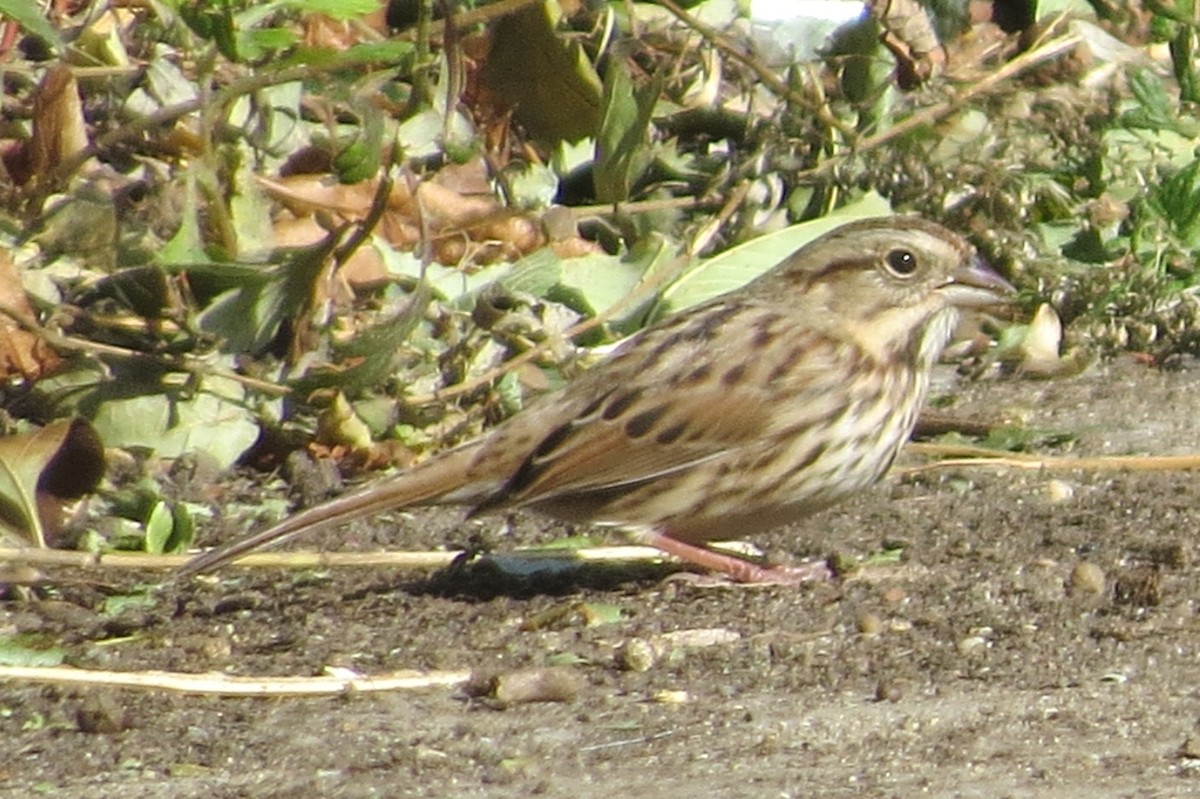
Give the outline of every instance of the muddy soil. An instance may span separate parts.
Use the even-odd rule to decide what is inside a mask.
[[[44,600],[0,604],[0,630],[32,632],[66,646],[69,663],[82,668],[305,676],[336,666],[374,675],[403,670],[469,670],[495,675],[551,666],[564,701],[527,703],[468,696],[461,687],[309,698],[224,698],[151,691],[0,683],[0,797],[82,797],[612,797],[1141,797],[1191,796],[1200,792],[1200,570],[1195,557],[1200,508],[1194,473],[1043,472],[973,467],[894,476],[860,498],[755,542],[783,557],[838,556],[869,561],[839,581],[795,587],[727,588],[652,575],[597,575],[498,585],[471,573],[449,577],[359,568],[302,571],[230,569],[219,578],[164,587],[150,606],[105,615],[100,602],[162,575],[55,571]],[[1017,419],[1030,428],[1074,436],[1046,451],[1076,455],[1200,452],[1200,365],[1189,363],[1166,373],[1124,358],[1068,380],[940,382],[956,415]],[[457,512],[385,516],[322,542],[331,548],[458,545],[480,530],[504,549],[560,535],[564,528],[524,518],[465,524]],[[206,545],[233,534],[234,522],[204,531]]]

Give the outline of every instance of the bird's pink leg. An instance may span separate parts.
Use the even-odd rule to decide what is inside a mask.
[[[724,575],[733,582],[748,584],[771,585],[796,585],[808,581],[829,579],[834,575],[824,561],[794,566],[762,567],[740,558],[682,542],[656,530],[639,530],[635,535],[638,541],[685,561]]]

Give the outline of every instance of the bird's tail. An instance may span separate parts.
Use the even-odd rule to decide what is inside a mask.
[[[478,444],[469,444],[448,451],[381,482],[374,482],[358,490],[292,515],[276,525],[226,546],[203,553],[191,559],[176,574],[180,578],[213,570],[255,550],[280,543],[297,534],[323,530],[389,509],[447,502],[468,503],[472,498],[458,495],[463,485],[463,479],[478,450]]]

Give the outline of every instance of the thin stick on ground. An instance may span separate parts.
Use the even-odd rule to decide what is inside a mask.
[[[384,568],[394,571],[413,571],[446,568],[465,553],[459,550],[432,550],[425,551],[331,552],[311,551],[259,552],[245,555],[232,566],[251,568],[320,569],[331,568]],[[0,547],[0,564],[41,567],[62,566],[84,569],[174,571],[192,560],[192,554],[164,555],[130,552],[95,553],[33,548]],[[664,554],[653,547],[625,545],[621,546],[599,546],[574,549],[554,548],[531,550],[515,550],[505,553],[506,557],[526,559],[531,562],[560,561],[565,564],[613,562],[631,563],[663,560]]]
[[[51,667],[0,666],[0,680],[57,685],[83,685],[95,687],[114,687],[162,691],[194,695],[279,697],[284,696],[318,696],[389,691],[403,691],[453,687],[467,683],[472,673],[466,670],[421,672],[408,670],[371,676],[355,674],[342,675],[332,674],[315,677],[247,677],[213,673],[200,674],[158,671],[123,672],[81,669],[63,666]]]
[[[921,465],[898,468],[895,473],[906,474],[948,468],[977,467],[997,467],[1052,471],[1088,471],[1103,472],[1126,471],[1188,471],[1200,469],[1200,454],[1161,456],[1102,456],[1080,457],[1048,456],[1029,453],[1000,453],[993,449],[958,445],[944,445],[924,443],[912,443],[905,451],[944,459]]]

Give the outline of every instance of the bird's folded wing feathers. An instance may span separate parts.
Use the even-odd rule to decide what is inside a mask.
[[[759,448],[776,433],[771,424],[780,415],[771,411],[773,402],[795,402],[795,413],[789,415],[794,432],[810,416],[813,424],[837,409],[829,407],[840,395],[830,390],[837,379],[819,362],[796,365],[774,385],[765,384],[750,372],[775,369],[772,363],[747,364],[747,379],[735,381],[722,380],[720,375],[685,392],[646,389],[613,418],[602,418],[600,411],[572,418],[552,428],[542,421],[543,438],[514,472],[508,483],[482,507],[527,505],[571,495],[583,495],[638,484],[693,467],[717,457],[735,457],[739,452]],[[525,435],[523,430],[514,429],[492,439],[480,454],[481,461],[492,456],[486,451],[493,446],[503,450],[513,438]],[[619,380],[607,396],[616,397],[623,389]],[[522,416],[537,425],[538,415],[533,413]],[[654,386],[642,376],[641,385]]]

